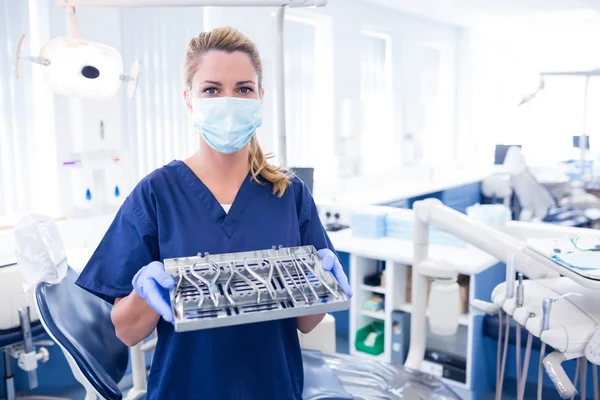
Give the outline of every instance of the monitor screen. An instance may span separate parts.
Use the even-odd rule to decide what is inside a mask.
[[[312,193],[313,189],[313,184],[314,168],[298,167],[292,167],[291,169],[297,177],[299,177],[306,185],[311,193]]]

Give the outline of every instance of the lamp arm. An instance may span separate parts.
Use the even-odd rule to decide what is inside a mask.
[[[65,0],[60,4],[66,7],[75,7],[80,8],[84,7],[101,8],[112,8],[133,7],[137,8],[150,7],[199,7],[208,6],[231,7],[277,7],[281,6],[300,7],[319,7],[326,6],[328,0]]]

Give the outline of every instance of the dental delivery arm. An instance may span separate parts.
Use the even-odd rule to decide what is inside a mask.
[[[150,305],[133,290],[129,295],[123,298],[116,299],[114,306],[111,312],[111,318],[116,330],[116,334],[119,339],[129,347],[134,346],[149,336],[155,328],[159,320],[160,316]]]

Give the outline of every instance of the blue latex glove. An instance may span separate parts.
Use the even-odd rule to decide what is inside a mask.
[[[324,270],[332,272],[337,281],[339,282],[340,286],[347,296],[350,298],[352,297],[353,293],[348,282],[348,279],[344,272],[343,268],[339,260],[334,252],[327,248],[323,249],[317,251],[322,260],[322,266]]]
[[[165,321],[173,323],[173,315],[169,295],[169,289],[173,288],[175,283],[171,276],[165,270],[163,263],[154,261],[149,264],[138,271],[132,281],[133,286],[138,295],[146,301]]]

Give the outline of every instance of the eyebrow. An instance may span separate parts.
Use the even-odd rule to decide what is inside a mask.
[[[218,81],[206,80],[201,84],[209,84],[217,86],[222,86],[224,85],[220,82]],[[255,84],[255,82],[251,80],[246,80],[242,81],[238,81],[235,86],[239,86],[247,84]]]
[[[215,81],[207,80],[201,83],[206,84],[211,84],[217,86],[222,86],[222,83],[217,81]]]

